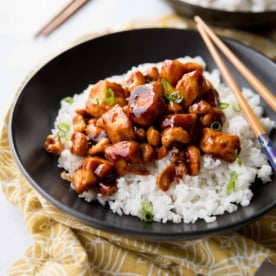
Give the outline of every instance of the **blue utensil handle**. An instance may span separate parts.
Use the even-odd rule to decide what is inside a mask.
[[[276,171],[276,149],[274,149],[273,144],[268,135],[267,134],[263,134],[258,136],[258,140],[262,148],[262,149],[268,158],[272,167],[273,167],[274,171]]]

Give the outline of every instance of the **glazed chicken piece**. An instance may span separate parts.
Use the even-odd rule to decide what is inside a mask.
[[[202,99],[209,103],[210,105],[215,106],[219,106],[220,101],[219,99],[219,95],[217,91],[210,82],[206,78],[206,82],[207,86],[206,91],[202,97]]]
[[[93,187],[97,185],[97,182],[98,180],[95,174],[91,170],[83,168],[81,168],[77,170],[72,174],[71,180],[75,190],[77,193],[81,193],[88,190]]]
[[[238,136],[236,135],[228,134],[217,131],[215,131],[209,128],[204,128],[202,132],[202,137],[200,141],[200,148],[204,153],[213,155],[218,157],[228,162],[234,162],[236,159],[236,154],[240,152],[240,140]]]
[[[114,173],[113,169],[114,170],[112,162],[109,161],[105,159],[98,157],[94,156],[96,157],[87,157],[83,159],[82,164],[82,168],[87,169],[93,171],[94,174],[101,179],[111,177]]]
[[[102,128],[97,126],[92,122],[93,123],[89,123],[84,130],[85,134],[89,137],[88,138],[94,142],[98,142],[102,140],[102,139],[107,137],[107,135],[105,129]]]
[[[113,144],[121,141],[128,140],[134,140],[135,136],[135,133],[133,128],[132,123],[129,117],[125,112],[123,108],[118,105],[115,105],[114,107],[107,112],[102,116],[104,126],[108,137]]]
[[[71,139],[72,145],[70,149],[73,154],[80,156],[85,156],[85,155],[87,152],[89,146],[88,139],[86,135],[80,132],[74,132],[71,137]]]
[[[191,62],[183,63],[177,60],[165,60],[162,64],[161,68],[160,77],[165,79],[173,86],[175,86],[180,79],[182,78],[183,74],[196,70],[203,71],[203,67],[199,64]]]
[[[73,127],[75,132],[83,132],[86,127],[86,123],[85,118],[83,115],[77,114],[73,117],[72,124],[73,122]]]
[[[123,141],[114,144],[105,148],[105,155],[108,160],[112,162],[114,167],[116,171],[120,176],[130,173],[142,175],[147,175],[148,173],[144,166],[143,162],[141,158],[141,153],[139,143],[132,141]]]
[[[117,184],[114,184],[115,175],[114,168],[112,162],[102,158],[96,157],[85,157],[82,162],[82,166],[72,174],[71,179],[73,185],[77,193],[81,193],[97,186],[101,182],[105,181],[106,182],[111,180],[113,186]],[[116,187],[110,187],[109,192],[109,196],[112,191],[116,192]],[[108,192],[106,190],[105,194]]]
[[[86,102],[86,109],[87,113],[94,117],[98,118],[99,117],[107,111],[111,109],[114,105],[119,104],[117,105],[123,106],[127,104],[125,97],[125,91],[121,85],[114,82],[112,82],[105,80],[101,80],[95,84],[91,90],[88,98]]]
[[[176,90],[181,92],[183,95],[184,101],[182,101],[183,106],[186,108],[195,102],[195,100],[203,95],[206,91],[207,87],[207,83],[201,71],[197,70],[196,70],[189,73],[184,74],[183,76],[178,82],[176,86]]]
[[[211,126],[213,122],[218,122],[222,125],[225,121],[226,120],[225,115],[222,110],[221,110],[217,107],[212,107],[210,111],[209,112],[205,114],[200,117],[200,121],[202,125],[202,126],[206,127],[210,127]]]
[[[100,182],[98,185],[99,192],[104,196],[110,196],[116,193],[118,189],[116,183],[115,181],[115,183],[111,182]]]
[[[152,125],[159,115],[164,111],[166,107],[162,92],[162,85],[160,81],[155,81],[155,82],[139,86],[131,93],[129,100],[129,109],[131,118],[134,123],[140,126],[146,127]]]
[[[196,138],[197,134],[197,115],[195,114],[170,114],[160,120],[160,127],[163,129],[170,127],[180,127],[184,129],[185,130],[187,130],[190,135],[191,139],[193,140]]]

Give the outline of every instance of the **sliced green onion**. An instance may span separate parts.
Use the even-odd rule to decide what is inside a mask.
[[[148,201],[142,201],[141,204],[141,208],[143,219],[145,222],[149,222],[153,221],[153,207],[152,202]]]
[[[184,98],[183,94],[179,91],[174,91],[176,92],[172,92],[168,97],[168,99],[170,102],[177,103],[177,104],[182,102],[183,98]]]
[[[111,88],[107,88],[102,92],[104,93],[105,101],[107,104],[112,105],[115,103],[115,98],[113,90]]]
[[[219,108],[222,110],[227,109],[229,107],[229,103],[223,102],[222,101],[219,105]]]
[[[161,81],[163,88],[163,92],[164,96],[168,99],[169,94],[173,92],[173,88],[172,86],[166,79],[162,78]]]
[[[62,132],[68,132],[70,129],[70,125],[64,122],[62,122],[57,125],[57,129]]]
[[[221,122],[217,121],[213,121],[210,126],[210,128],[216,131],[217,131],[221,130],[222,126]]]
[[[237,149],[236,148],[234,152],[235,155],[235,159],[237,162],[240,167],[242,165],[242,161],[239,156],[239,153]]]
[[[238,178],[238,176],[237,172],[233,171],[232,173],[229,181],[226,188],[227,192],[228,195],[232,194],[235,191],[236,187],[236,182]]]
[[[232,105],[232,109],[236,112],[241,112],[241,108],[239,104],[237,103],[233,103]]]
[[[67,133],[68,133],[70,129],[70,125],[64,122],[62,122],[58,124],[57,127],[58,131],[57,135],[60,137],[65,137]]]
[[[68,96],[68,97],[63,98],[62,101],[64,102],[68,102],[66,103],[72,104],[74,101],[73,97]]]

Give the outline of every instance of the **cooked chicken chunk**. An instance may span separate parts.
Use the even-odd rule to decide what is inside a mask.
[[[89,97],[86,102],[86,110],[91,116],[95,117],[99,117],[107,111],[111,109],[114,105],[118,104],[118,105],[122,106],[126,105],[125,92],[122,86],[119,84],[105,80],[101,80],[94,85],[91,90],[90,93]]]
[[[165,101],[163,97],[162,89],[162,85],[160,81],[156,81],[149,84],[142,85],[137,87],[131,94],[129,100],[129,106],[130,114],[132,121],[136,124],[140,126],[151,126],[158,116],[164,111],[165,107]]]
[[[236,158],[236,153],[241,151],[240,150],[240,140],[238,136],[215,131],[209,128],[204,128],[202,133],[202,137],[200,141],[200,149],[205,153],[213,155],[218,157],[226,161],[230,162],[234,162]]]
[[[139,143],[138,143],[134,141],[123,141],[114,144],[110,146],[106,147],[105,152],[106,158],[112,162],[118,175],[124,175],[130,173],[145,175],[149,173],[148,172],[145,168],[141,158],[141,155]]]
[[[163,129],[170,127],[180,127],[186,130],[187,130],[191,137],[192,138],[196,138],[194,137],[196,134],[196,128],[198,127],[197,122],[197,116],[194,114],[170,114],[160,120],[160,127]]]
[[[102,116],[105,129],[108,137],[112,143],[115,143],[126,140],[134,140],[135,136],[135,133],[130,119],[127,115],[123,109],[123,108],[118,105],[115,105],[112,109],[107,112]]]
[[[87,136],[84,134],[80,132],[74,132],[71,137],[72,144],[71,148],[71,152],[79,156],[84,156],[87,152],[89,146]]]
[[[194,63],[190,62],[186,63],[181,63],[180,61],[176,60],[165,60],[162,64],[161,70],[160,74],[162,78],[166,79],[172,86],[175,86],[180,79],[182,78],[183,74],[196,70],[203,71],[203,67],[199,64]]]
[[[74,188],[77,193],[81,193],[88,190],[96,185],[97,185],[97,178],[95,174],[90,170],[88,169],[80,168],[73,173],[71,178]]]
[[[215,88],[212,85],[207,79],[206,81],[207,87],[206,91],[202,97],[203,100],[207,101],[210,105],[215,106],[219,106],[219,95]]]
[[[84,130],[85,134],[89,137],[88,138],[94,142],[98,142],[102,140],[103,138],[107,137],[107,135],[105,129],[102,128],[97,126],[93,123],[89,123]]]
[[[206,127],[210,127],[211,126],[213,122],[218,122],[222,125],[225,121],[225,116],[222,110],[221,110],[217,107],[212,107],[210,111],[209,112],[205,114],[200,117],[200,121],[202,125],[202,126]]]
[[[84,116],[79,114],[77,114],[73,117],[72,124],[73,122],[74,131],[77,132],[83,132],[86,127],[86,122]]]
[[[110,182],[112,183],[106,182],[100,182],[98,186],[99,190],[100,193],[104,196],[110,196],[117,192],[118,188],[117,189],[116,183]]]
[[[85,159],[84,157],[82,164],[82,168],[89,170],[90,170],[98,177],[102,179],[102,178],[106,178],[112,175],[113,171],[113,163],[108,160],[98,157],[86,157]]]
[[[201,96],[206,92],[207,86],[206,81],[201,71],[197,70],[184,74],[183,76],[178,82],[176,86],[176,90],[181,92],[183,95],[184,100],[182,102],[186,108],[192,104],[193,104],[196,99]]]

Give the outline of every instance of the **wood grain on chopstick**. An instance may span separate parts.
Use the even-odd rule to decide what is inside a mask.
[[[197,28],[201,36],[210,52],[218,67],[219,68],[222,75],[230,88],[234,94],[242,109],[244,114],[252,127],[254,132],[257,136],[262,134],[266,132],[265,131],[259,121],[255,114],[242,94],[238,85],[223,61],[216,50],[208,36],[204,30],[204,28],[199,24],[198,23]]]
[[[219,54],[208,35],[205,28],[198,19],[196,20],[197,24],[197,28],[199,32],[209,51],[217,65],[223,77],[231,90],[235,96],[241,108],[243,113],[247,120],[250,126],[257,138],[262,148],[270,162],[275,172],[276,170],[276,151],[273,146],[272,142],[269,137],[266,133],[262,125],[245,98],[241,92],[239,87],[237,83],[230,72],[225,64]]]
[[[85,4],[90,0],[72,0],[67,4],[52,18],[35,34],[35,38],[41,35],[46,36],[50,34],[55,30],[68,19],[75,13]]]
[[[202,26],[214,43],[224,54],[233,65],[237,68],[244,77],[252,86],[262,97],[273,110],[276,111],[276,98],[266,86],[250,71],[224,43],[218,37],[208,26],[199,16],[195,16],[195,20],[198,24]]]

